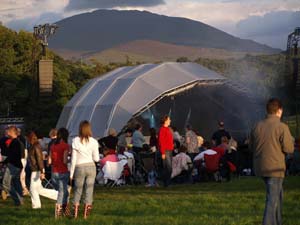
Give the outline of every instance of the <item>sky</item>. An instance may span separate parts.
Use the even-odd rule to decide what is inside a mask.
[[[48,22],[52,23],[73,15],[102,8],[108,9],[131,10],[146,10],[155,13],[170,16],[183,17],[199,21],[215,27],[233,35],[243,38],[249,39],[278,48],[285,49],[286,47],[287,35],[293,31],[296,26],[300,27],[300,0],[0,0],[0,20],[4,25],[16,30],[31,30],[34,25]]]

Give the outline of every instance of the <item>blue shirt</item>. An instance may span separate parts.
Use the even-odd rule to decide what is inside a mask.
[[[144,143],[145,145],[145,139],[143,135],[139,130],[135,130],[132,137],[132,145],[135,147],[142,148],[143,146]]]

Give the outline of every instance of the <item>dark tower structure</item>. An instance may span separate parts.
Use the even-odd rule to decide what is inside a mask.
[[[300,100],[300,51],[299,47],[300,37],[300,27],[298,27],[290,34],[289,34],[287,43],[286,60],[286,73],[288,85],[290,87],[292,87],[294,96],[297,101]]]
[[[48,45],[48,37],[54,34],[57,28],[57,25],[53,24],[48,24],[47,22],[47,24],[35,26],[34,29],[34,35],[36,39],[39,39],[43,50],[42,59],[39,60],[38,65],[38,90],[39,96],[51,96],[52,94],[53,78],[53,60],[49,59],[47,59],[47,54],[46,49]]]
[[[300,94],[300,51],[299,47],[300,37],[300,27],[296,27],[294,31],[288,35],[286,55],[286,69],[285,67],[286,75],[286,83],[287,91],[289,98],[289,103],[290,107],[289,108],[291,115],[295,115],[295,121],[291,121],[291,126],[296,128],[295,135],[299,138],[299,128],[300,122],[299,118]]]

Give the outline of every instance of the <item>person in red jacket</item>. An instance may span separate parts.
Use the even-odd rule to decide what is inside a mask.
[[[172,155],[174,147],[173,142],[173,135],[169,127],[171,122],[171,120],[169,116],[165,115],[161,120],[161,126],[159,130],[158,137],[158,142],[159,150],[160,150],[163,162],[163,169],[164,169],[163,173],[164,181],[164,185],[165,187],[169,186],[171,180],[172,168]]]

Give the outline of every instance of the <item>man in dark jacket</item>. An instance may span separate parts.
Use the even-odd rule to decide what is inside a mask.
[[[282,117],[283,108],[280,100],[274,98],[269,100],[266,107],[267,113],[267,118],[259,122],[252,131],[250,139],[250,148],[253,152],[253,158],[255,174],[263,178],[266,186],[266,202],[263,221],[263,225],[278,225],[282,224],[281,212],[282,208],[282,198],[283,190],[282,185],[285,174],[286,167],[285,162],[285,155],[294,151],[293,139],[290,133],[288,126],[280,121],[281,115]]]
[[[231,136],[228,131],[225,130],[225,126],[223,121],[219,121],[218,123],[219,129],[215,132],[213,133],[212,137],[212,141],[214,145],[214,146],[218,146],[222,143],[221,139],[223,138],[221,137],[227,137],[228,140],[232,139],[231,138]]]

